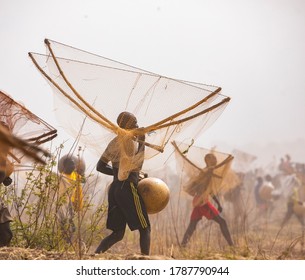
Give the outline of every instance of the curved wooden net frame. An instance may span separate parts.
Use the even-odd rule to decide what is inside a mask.
[[[189,135],[196,138],[216,120],[229,102],[230,98],[221,94],[221,87],[179,80],[163,76],[69,46],[61,43],[45,39],[47,54],[29,53],[30,58],[39,71],[49,83],[55,94],[56,112],[58,120],[68,132],[75,136],[81,131],[81,140],[89,147],[100,154],[104,151],[108,142],[115,137],[122,142],[129,143],[127,150],[125,145],[117,145],[117,151],[112,151],[134,163],[126,169],[133,169],[141,159],[131,159],[135,157],[131,142],[140,142],[139,136],[145,135],[144,143],[146,147],[144,158],[148,160],[161,153],[165,154],[164,150],[170,139],[182,139]],[[132,112],[136,117],[140,127],[127,130],[118,126],[116,120],[119,114],[124,111]],[[72,115],[72,122],[65,117],[68,110]],[[162,162],[159,156],[158,165]],[[72,106],[75,110],[70,110]]]
[[[12,99],[10,96],[2,91],[0,91],[0,132],[1,154],[1,158],[7,158],[11,164],[23,162],[29,159],[44,163],[43,157],[49,154],[38,146],[51,140],[57,136],[57,130],[31,112],[21,104]]]

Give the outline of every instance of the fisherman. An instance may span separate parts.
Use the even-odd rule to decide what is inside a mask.
[[[233,211],[233,217],[234,217],[233,221],[234,225],[235,225],[234,230],[239,231],[239,230],[244,224],[243,219],[244,221],[245,211],[245,206],[243,202],[243,198],[244,184],[245,173],[241,172],[235,172],[232,170],[228,176],[230,176],[230,178],[226,180],[231,188],[232,189],[230,189],[224,193],[223,198],[232,205]]]
[[[262,186],[264,181],[263,178],[264,177],[258,176],[256,179],[256,183],[254,187],[254,194],[257,208],[259,209],[264,208],[264,201],[260,196],[260,190]]]
[[[211,182],[213,174],[213,170],[217,163],[217,160],[214,154],[208,153],[204,159],[207,167],[202,170],[206,173],[205,179],[197,190],[194,194],[193,203],[193,208],[190,219],[190,222],[182,240],[181,245],[183,247],[185,247],[194,232],[199,221],[204,217],[209,220],[215,221],[220,227],[222,233],[227,242],[231,246],[233,246],[233,242],[226,222],[224,218],[220,214],[222,211],[222,207],[219,201],[216,196],[209,193],[206,193],[203,197],[202,193],[204,193],[208,186]],[[209,198],[211,195],[217,206],[217,208],[211,203]]]
[[[284,175],[290,175],[294,173],[294,171],[295,171],[291,161],[291,156],[288,154],[286,154],[285,157],[285,159],[281,158],[281,163],[280,161],[279,169],[282,173]]]
[[[72,242],[73,235],[76,230],[74,220],[76,213],[82,210],[83,206],[82,175],[78,173],[77,167],[76,158],[69,156],[64,156],[60,161],[60,169],[61,174],[60,176],[59,193],[59,197],[64,198],[64,202],[59,209],[57,214],[62,232],[65,236],[66,241],[70,243]]]
[[[281,228],[282,226],[283,228],[294,214],[302,226],[303,230],[305,230],[305,223],[304,219],[305,213],[305,203],[304,198],[305,184],[304,175],[300,174],[299,173],[299,177],[295,177],[294,186],[288,198],[287,205],[287,210],[281,224]],[[303,181],[302,179],[303,176]]]
[[[97,171],[114,177],[108,192],[108,205],[107,228],[113,232],[103,239],[95,251],[95,253],[103,253],[116,243],[123,239],[125,232],[126,225],[128,225],[131,231],[139,230],[140,236],[140,244],[141,254],[145,255],[149,255],[150,251],[150,223],[144,202],[138,192],[137,188],[139,180],[139,173],[144,162],[145,138],[144,134],[139,136],[135,139],[127,134],[138,127],[137,120],[133,113],[123,112],[118,115],[117,122],[118,126],[123,130],[122,134],[115,137],[108,145],[97,164]],[[137,140],[138,144],[133,140]],[[111,165],[107,164],[111,161]]]

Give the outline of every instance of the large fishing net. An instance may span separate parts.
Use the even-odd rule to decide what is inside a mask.
[[[208,200],[209,196],[217,195],[221,193],[223,194],[238,185],[239,179],[235,172],[230,168],[233,160],[233,156],[229,154],[220,152],[213,149],[208,149],[201,147],[195,146],[193,142],[185,143],[177,141],[173,141],[172,144],[175,149],[175,154],[177,166],[177,173],[179,174],[182,187],[184,191],[193,197],[197,197],[197,201],[203,202]]]
[[[51,140],[57,136],[57,130],[31,112],[21,104],[12,99],[9,95],[1,91],[0,92],[0,136],[1,152],[0,154],[2,165],[12,168],[16,164],[25,164],[29,159],[44,163],[43,157],[49,154],[43,149],[39,147],[42,144]]]
[[[64,129],[94,152],[97,157],[101,155],[111,139],[115,144],[111,144],[112,154],[117,154],[120,159],[120,168],[126,173],[137,168],[144,159],[152,159],[144,162],[143,170],[152,170],[159,167],[166,161],[173,151],[171,145],[167,145],[170,139],[184,140],[188,138],[197,139],[219,116],[229,102],[230,98],[221,94],[220,87],[185,81],[169,78],[97,55],[57,42],[45,39],[47,54],[29,53],[30,57],[37,68],[50,84],[55,94],[55,112],[58,120]],[[137,119],[138,127],[129,129],[118,125],[117,120],[120,113],[126,111],[134,114]],[[144,143],[146,147],[145,152],[140,155],[137,151],[138,143]]]

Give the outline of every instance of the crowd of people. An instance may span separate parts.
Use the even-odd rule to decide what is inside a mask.
[[[273,214],[279,216],[280,223],[278,223],[282,229],[288,222],[292,216],[295,216],[299,222],[303,231],[304,231],[305,222],[304,218],[305,214],[305,163],[292,162],[290,154],[286,154],[284,157],[280,158],[280,161],[275,170],[272,171],[272,176],[269,171],[264,173],[263,170],[254,170],[253,191],[256,208],[256,220],[265,219],[269,219]],[[286,209],[284,213],[282,209]],[[277,213],[276,210],[280,210]]]

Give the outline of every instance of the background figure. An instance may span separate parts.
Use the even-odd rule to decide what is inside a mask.
[[[305,211],[305,174],[301,173],[300,173],[295,177],[294,184],[294,185],[290,194],[288,198],[287,205],[287,210],[285,215],[281,224],[281,227],[285,226],[292,216],[295,215],[302,226],[303,230],[305,229],[305,223],[304,219]]]
[[[293,165],[291,161],[291,158],[289,154],[286,154],[285,157],[280,159],[280,163],[278,167],[279,171],[284,175],[289,175],[293,174],[295,170],[294,169]]]
[[[127,223],[131,231],[139,230],[140,236],[140,245],[141,253],[148,256],[150,252],[150,224],[147,212],[143,200],[139,194],[137,188],[139,177],[139,173],[142,167],[144,159],[145,139],[145,135],[136,136],[132,135],[132,129],[138,128],[136,117],[132,114],[127,112],[122,112],[117,119],[117,123],[119,127],[125,130],[129,130],[131,134],[125,134],[116,136],[108,145],[105,151],[98,162],[97,167],[97,171],[114,176],[108,192],[108,205],[107,228],[113,232],[103,239],[94,253],[103,253],[116,243],[123,239],[125,232],[126,225]],[[135,140],[139,142],[137,148]],[[110,161],[112,165],[107,165]]]
[[[257,180],[254,191],[255,194],[256,204],[258,208],[258,213],[259,215],[265,213],[271,213],[273,209],[273,201],[279,197],[278,192],[276,191],[274,186],[272,182],[272,178],[268,173],[264,178],[260,177],[257,178]]]
[[[294,187],[293,192],[289,198],[287,204],[287,210],[283,220],[281,224],[281,227],[284,227],[293,215],[295,215],[302,226],[303,227],[305,227],[304,217],[304,213],[299,213],[294,210],[298,205],[303,207],[305,206],[305,202],[300,201],[299,198],[298,189]]]
[[[244,189],[244,180],[245,174],[241,172],[237,173],[233,173],[238,179],[236,184],[233,188],[228,191],[225,192],[223,196],[225,200],[225,201],[230,203],[233,209],[233,216],[234,232],[238,232],[243,228],[245,227],[245,223],[246,217],[245,207],[243,195]]]
[[[204,193],[210,183],[213,176],[213,167],[216,167],[217,161],[216,157],[212,154],[207,154],[205,157],[206,168],[202,171],[206,172],[205,180],[201,182],[201,186],[198,186],[197,194],[194,196],[193,203],[193,208],[190,219],[190,222],[186,231],[183,238],[181,245],[185,247],[195,230],[198,223],[204,215],[208,220],[212,220],[219,224],[222,233],[227,242],[231,246],[233,246],[233,242],[225,219],[221,217],[222,208],[218,200],[215,195],[212,195],[213,200],[217,203],[217,210],[215,207],[209,200],[210,193],[207,193],[203,199],[202,193]]]
[[[264,206],[264,202],[261,198],[259,192],[261,187],[263,183],[263,178],[261,177],[257,177],[256,182],[254,188],[254,194],[257,208],[259,208],[260,209],[266,207]]]
[[[75,215],[81,211],[83,207],[83,195],[82,186],[83,178],[79,171],[77,167],[77,158],[72,156],[65,156],[60,159],[59,166],[59,171],[61,172],[59,186],[59,195],[62,200],[62,204],[59,208],[57,214],[58,219],[60,224],[61,230],[64,235],[67,242],[72,243],[73,235],[76,230],[76,227],[74,221]]]

